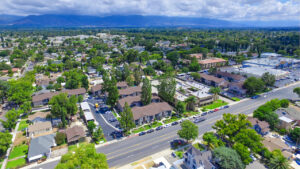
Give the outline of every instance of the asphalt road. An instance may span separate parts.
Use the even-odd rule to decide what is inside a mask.
[[[107,156],[108,163],[110,167],[119,167],[124,165],[138,160],[168,148],[170,148],[170,142],[178,137],[177,135],[177,131],[180,127],[179,125],[165,128],[165,129],[141,136],[132,137],[121,141],[97,148],[97,152],[106,154]],[[231,113],[236,114],[240,113],[249,114],[253,112],[256,108],[268,101],[275,98],[284,99],[282,98],[296,99],[297,95],[292,92],[294,87],[300,87],[300,83],[292,86],[274,91],[269,92],[268,94],[263,94],[267,97],[262,96],[257,99],[252,99],[246,100],[231,106],[229,108],[210,114],[206,116],[207,120],[198,124],[199,128],[199,136],[207,131],[212,130],[212,126],[217,120],[221,119],[223,113]],[[40,168],[47,169],[51,169],[55,167],[58,161],[54,161],[43,164],[33,168],[39,169]]]

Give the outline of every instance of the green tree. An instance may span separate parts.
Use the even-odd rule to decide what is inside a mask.
[[[128,86],[133,86],[134,84],[134,80],[132,76],[131,75],[126,78],[126,83],[127,81]]]
[[[173,52],[169,52],[167,55],[167,59],[171,61],[173,65],[176,65],[178,61],[179,57],[179,53],[176,51],[171,51]]]
[[[151,83],[148,78],[144,78],[143,81],[142,89],[141,100],[144,106],[145,105],[149,105],[147,104],[151,103],[152,97],[152,87]]]
[[[218,147],[223,146],[226,144],[221,140],[217,138],[213,132],[206,132],[205,134],[204,132],[203,139],[204,146],[205,144],[208,148],[208,149],[212,150]]]
[[[136,61],[138,55],[138,51],[137,51],[133,49],[129,49],[124,55],[126,59],[128,62],[129,63]]]
[[[299,98],[300,96],[300,87],[297,87],[293,89],[293,92],[297,94]]]
[[[272,152],[272,156],[268,165],[270,169],[287,169],[291,168],[289,166],[289,162],[282,154],[280,150],[275,150]]]
[[[118,89],[116,85],[112,86],[111,86],[108,91],[108,95],[107,102],[109,105],[113,107],[113,105],[114,107],[117,101],[118,101],[119,95]]]
[[[261,78],[264,83],[268,86],[273,86],[276,80],[274,75],[273,75],[268,72],[267,72],[263,74]]]
[[[134,75],[133,73],[134,77],[134,84],[137,86],[141,83],[142,79],[143,70],[142,70],[140,66],[134,70]]]
[[[248,77],[244,83],[244,88],[248,91],[246,92],[250,95],[253,95],[258,92],[260,92],[264,90],[265,86],[264,82],[260,79],[255,77],[249,77],[249,79]]]
[[[0,132],[0,157],[3,157],[6,153],[7,150],[12,142],[12,135],[8,132]]]
[[[244,169],[245,167],[245,166],[242,161],[241,158],[237,152],[233,149],[225,147],[219,147],[215,149],[214,148],[213,154],[215,161],[220,167],[220,168],[225,169]]]
[[[289,105],[289,100],[287,99],[284,99],[280,100],[280,106],[284,108],[287,108]]]
[[[289,136],[294,142],[299,143],[300,143],[300,128],[295,128],[291,130],[289,134]]]
[[[186,104],[184,102],[180,101],[178,101],[175,107],[177,112],[180,114],[184,113],[186,110]]]
[[[28,80],[18,79],[20,80],[13,80],[9,82],[10,84],[10,86],[7,95],[8,93],[8,100],[14,102],[19,105],[20,105],[25,102],[31,100],[31,96],[33,91],[32,82]]]
[[[120,124],[121,126],[124,130],[126,132],[131,131],[129,130],[135,127],[135,125],[132,112],[130,107],[129,106],[127,102],[125,102],[125,104],[123,112],[120,113],[121,118],[120,119]]]
[[[62,156],[60,161],[56,167],[56,169],[66,169],[85,168],[91,168],[104,169],[108,169],[108,165],[107,163],[106,156],[105,155],[101,153],[97,153],[94,144],[81,144],[79,147],[72,151],[70,151],[66,154]]]
[[[66,143],[66,134],[61,132],[57,132],[55,138],[55,140],[57,145],[61,145]]]
[[[15,128],[18,118],[20,114],[20,111],[18,111],[14,109],[11,110],[10,110],[5,114],[6,120],[7,121],[5,121],[1,119],[0,120],[1,121],[4,128],[11,131],[11,130]]]
[[[194,80],[196,80],[200,79],[200,74],[196,72],[192,72],[191,75],[192,76]]]
[[[186,120],[181,123],[181,128],[177,133],[179,137],[184,139],[188,141],[194,139],[196,139],[198,136],[198,126],[196,125],[192,122],[188,120]]]
[[[90,133],[93,134],[95,127],[96,129],[96,123],[95,125],[94,121],[89,121],[87,125],[87,127]]]
[[[104,138],[104,136],[102,128],[99,126],[93,134],[93,138],[96,143],[100,141],[100,140]]]
[[[184,102],[186,103],[186,109],[189,110],[194,111],[195,109],[195,105],[197,101],[197,98],[194,96],[188,96],[190,97],[186,98]]]
[[[248,165],[251,161],[252,163],[252,158],[250,156],[250,151],[247,149],[249,148],[240,143],[237,143],[233,145],[233,149],[237,151],[236,152],[240,155],[241,159],[245,165]]]
[[[233,139],[235,143],[240,143],[249,148],[250,148],[251,151],[256,153],[260,153],[263,147],[263,144],[260,142],[263,140],[261,136],[253,129],[252,129],[246,128],[248,129],[242,129],[235,135]]]
[[[200,64],[199,64],[197,59],[193,57],[191,61],[191,64],[189,66],[189,70],[195,72],[200,70],[201,68]]]
[[[8,95],[9,83],[5,81],[1,80],[0,81],[0,98],[2,103],[4,103],[4,100],[7,96]]]
[[[160,84],[158,86],[158,95],[164,100],[168,102],[173,102],[174,100],[174,98],[176,90],[176,80],[173,78],[164,78],[160,80]]]

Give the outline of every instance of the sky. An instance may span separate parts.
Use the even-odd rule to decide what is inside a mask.
[[[0,0],[0,14],[20,15],[24,16],[29,15],[54,14],[63,14],[86,15],[100,16],[117,15],[148,15],[171,16],[184,16],[197,17],[212,18],[230,20],[300,20],[300,0]]]

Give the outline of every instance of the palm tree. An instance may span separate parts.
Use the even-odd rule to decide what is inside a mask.
[[[218,87],[213,87],[211,88],[210,88],[209,92],[213,94],[214,96],[214,100],[218,99],[216,98],[217,96],[221,91],[222,90]]]
[[[279,155],[281,156],[276,156],[272,158],[271,159],[269,165],[270,169],[289,169],[290,167],[289,168],[289,163],[287,159],[288,158],[283,157],[285,156]]]
[[[190,110],[194,111],[195,109],[195,105],[197,100],[195,96],[191,96],[186,99],[185,100],[186,105],[187,103],[187,108],[185,109]]]

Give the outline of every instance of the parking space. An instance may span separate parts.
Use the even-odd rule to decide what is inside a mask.
[[[287,69],[284,71],[288,71],[290,72],[289,76],[283,79],[277,80],[275,83],[275,87],[282,87],[295,82],[300,80],[300,68],[290,68],[292,69]]]

